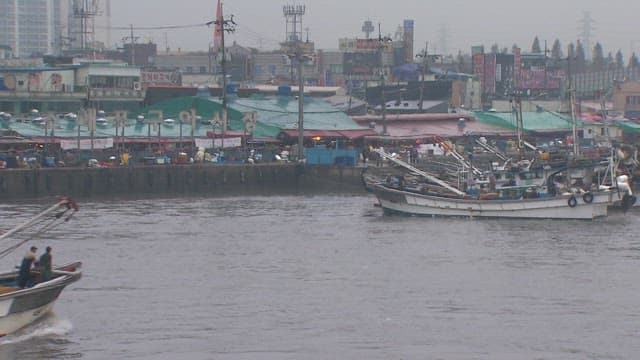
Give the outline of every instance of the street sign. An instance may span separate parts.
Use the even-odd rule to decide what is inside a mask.
[[[243,121],[246,131],[252,134],[255,128],[258,116],[257,112],[245,112],[243,115]]]
[[[152,124],[156,125],[162,123],[164,118],[162,110],[152,110],[148,111],[148,117],[150,118],[145,118],[143,122],[146,124]],[[151,116],[154,115],[156,116]]]
[[[196,126],[196,122],[197,118],[196,111],[195,109],[191,109],[190,111],[181,111],[179,114],[179,119],[182,125],[183,124],[190,124],[194,129]]]
[[[118,127],[124,127],[127,123],[127,117],[128,113],[127,111],[117,110],[119,111],[115,111],[115,113],[114,124]]]
[[[227,128],[227,114],[225,110],[223,108],[222,113],[223,114],[217,113],[215,113],[213,118],[210,122],[212,126],[217,127],[221,127],[225,132]]]
[[[92,132],[96,130],[96,109],[92,108],[88,108],[90,109],[82,109],[79,114],[78,117],[78,125],[85,125],[89,128],[87,129]]]

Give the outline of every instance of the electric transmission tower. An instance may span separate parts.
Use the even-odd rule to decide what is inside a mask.
[[[579,28],[580,32],[580,40],[584,43],[585,53],[587,60],[591,60],[592,46],[592,39],[594,35],[594,31],[597,29],[593,25],[595,24],[595,20],[591,18],[591,13],[587,11],[583,11],[583,18],[579,21],[581,25]]]
[[[440,48],[439,50],[440,54],[444,55],[448,54],[448,42],[450,35],[446,24],[443,23],[439,31],[439,44]]]

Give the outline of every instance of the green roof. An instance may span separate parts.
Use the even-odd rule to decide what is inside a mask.
[[[560,130],[571,129],[572,124],[571,118],[561,114],[553,112],[526,112],[522,114],[524,131],[533,131]],[[510,129],[517,129],[515,113],[480,112],[475,112],[474,115],[477,120],[483,123]],[[578,127],[582,126],[584,122],[577,120]]]
[[[636,133],[640,133],[640,124],[635,123],[630,121],[618,121],[616,124],[622,128],[623,132]]]
[[[231,101],[230,106],[237,110],[244,112],[249,112],[254,111],[258,113],[258,121],[282,129],[297,129],[298,117],[298,99],[286,96],[271,98],[262,98],[258,97],[250,98],[238,98]],[[311,130],[359,130],[363,128],[353,121],[353,119],[323,99],[308,97],[304,97],[304,128]]]
[[[197,115],[206,121],[213,119],[215,114],[221,114],[222,110],[222,104],[209,98],[199,97],[180,97],[160,103],[151,106],[142,110],[143,115],[148,116],[149,111],[154,110],[162,110],[164,118],[170,118],[178,120],[180,112],[194,109]],[[236,109],[228,105],[227,115],[228,123],[228,129],[234,131],[243,131],[243,112]],[[280,133],[280,128],[269,125],[259,120],[256,124],[254,131],[253,136],[257,138],[275,137]],[[205,136],[207,131],[211,131],[212,127],[205,124],[197,124],[196,133],[204,131]],[[174,126],[171,133],[165,133],[165,136],[178,136],[179,132],[179,126]],[[190,131],[190,124],[185,127]],[[184,133],[185,125],[183,125],[183,135]]]
[[[230,99],[228,105],[228,130],[243,132],[243,113],[255,111],[258,115],[256,126],[252,135],[256,138],[272,138],[277,136],[282,129],[297,129],[298,117],[298,100],[292,97],[277,97],[271,98]],[[166,137],[178,137],[180,133],[179,116],[180,112],[194,109],[203,120],[197,124],[193,135],[197,137],[206,137],[207,132],[213,131],[213,127],[205,122],[213,118],[214,114],[221,113],[222,107],[221,103],[211,98],[197,97],[179,97],[143,109],[139,112],[147,118],[151,110],[162,110],[164,119],[172,119],[176,120],[174,125],[163,124],[160,128],[160,135]],[[304,112],[304,128],[311,130],[350,130],[363,129],[348,116],[325,101],[320,99],[305,97]],[[44,135],[44,129],[41,125],[33,123],[12,122],[4,125],[22,135],[29,137]],[[138,113],[129,112],[129,123],[124,130],[124,135],[130,137],[149,137],[149,125],[133,121]],[[66,120],[57,120],[54,134],[58,137],[78,137],[78,130],[75,122]],[[97,127],[94,137],[108,137],[115,136],[115,127],[109,120],[106,124]],[[182,136],[191,136],[191,124],[182,124]],[[86,137],[90,135],[85,125],[80,128],[80,137]],[[153,138],[158,136],[158,129],[152,129],[150,134]],[[122,127],[118,131],[118,136],[122,135]],[[222,131],[217,127],[215,132]]]

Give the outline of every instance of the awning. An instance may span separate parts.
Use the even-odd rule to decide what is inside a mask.
[[[377,132],[373,129],[363,129],[361,130],[343,130],[337,131],[340,133],[345,137],[349,139],[354,139],[361,138],[367,136],[372,136],[377,135]]]
[[[343,130],[306,130],[306,128],[303,132],[303,137],[308,138],[320,137],[329,138],[340,138],[355,139],[360,138],[366,136],[376,135],[377,133],[372,129],[365,129]],[[292,129],[286,129],[281,131],[281,133],[289,137],[298,137],[298,130]]]

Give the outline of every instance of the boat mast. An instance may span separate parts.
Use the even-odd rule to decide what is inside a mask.
[[[403,161],[379,149],[373,150],[383,157],[415,173],[420,175],[433,182],[439,185],[460,196],[464,196],[467,194],[448,184],[442,180],[438,178]]]

